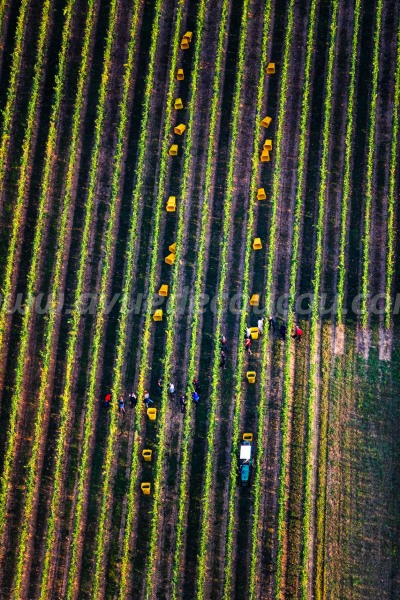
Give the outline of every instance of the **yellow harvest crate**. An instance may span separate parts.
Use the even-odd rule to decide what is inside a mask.
[[[148,408],[147,410],[147,414],[150,420],[154,421],[155,420],[156,420],[157,413],[157,409],[155,408]]]
[[[258,188],[257,193],[257,200],[265,200],[267,196],[264,188]]]
[[[167,212],[175,212],[176,210],[176,197],[174,196],[170,196],[167,201],[166,208]]]
[[[148,449],[144,449],[142,452],[142,455],[145,461],[147,462],[151,462],[152,458],[152,450]]]
[[[263,150],[261,155],[260,156],[260,161],[263,162],[269,162],[270,160],[270,155],[268,150]]]
[[[259,294],[253,294],[250,299],[250,305],[253,306],[258,306],[259,304],[260,297]]]
[[[262,119],[261,124],[263,127],[268,128],[272,121],[272,118],[268,116],[267,116]]]
[[[175,127],[174,128],[174,133],[178,135],[182,135],[186,129],[186,125],[184,124],[180,124]]]
[[[266,139],[263,145],[263,149],[266,150],[271,151],[272,149],[272,140],[270,139]]]
[[[256,372],[254,371],[248,371],[246,374],[247,379],[249,383],[255,383],[256,379]]]
[[[258,327],[251,327],[250,329],[250,333],[251,339],[256,340],[257,340],[259,336],[259,332]]]

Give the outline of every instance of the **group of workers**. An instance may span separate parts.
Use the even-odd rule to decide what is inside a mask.
[[[198,379],[194,377],[192,384],[193,386],[192,399],[196,406],[200,399],[199,392],[200,394],[200,385]],[[132,409],[137,405],[137,394],[133,389],[128,396],[128,401]],[[154,402],[150,397],[149,390],[144,391],[143,401],[147,409],[153,404],[154,406]],[[184,413],[186,409],[187,397],[186,393],[179,396],[179,404],[181,412]],[[175,400],[176,396],[175,386],[171,381],[168,385],[168,395],[171,400]],[[122,394],[118,399],[118,409],[120,414],[125,414],[125,401]],[[109,392],[105,395],[103,403],[106,409],[109,409],[112,399],[112,394]],[[157,391],[161,397],[163,384],[162,379],[158,379],[157,384]]]
[[[286,340],[287,327],[284,321],[279,325],[276,316],[269,316],[268,323],[269,329],[273,334],[278,332],[282,340]],[[245,351],[248,356],[252,355],[251,348],[251,335],[250,328],[246,326],[244,341]],[[295,322],[293,333],[291,337],[295,339],[299,343],[300,343],[303,332]],[[264,329],[264,319],[262,316],[258,321],[257,326],[259,335],[263,335]]]
[[[286,341],[287,328],[284,321],[279,325],[277,318],[274,316],[269,316],[268,323],[269,329],[273,334],[279,333],[281,339]],[[226,369],[227,357],[227,340],[223,333],[220,337],[220,367]],[[246,326],[244,341],[245,351],[248,356],[252,355],[251,348],[251,335],[250,328]],[[194,378],[192,382],[193,388],[192,399],[196,406],[200,399],[199,393],[200,389],[198,379]],[[296,322],[295,322],[293,333],[291,337],[300,343],[303,332]],[[185,414],[187,399],[187,395],[183,394],[179,396],[179,404],[181,412]],[[143,400],[147,410],[154,402],[150,397],[148,390],[145,390]],[[134,390],[128,396],[128,400],[132,409],[137,405],[137,397]],[[176,394],[174,385],[171,381],[168,385],[168,395],[171,400],[175,400]],[[125,414],[125,401],[122,394],[118,399],[118,409],[121,414]],[[258,320],[257,326],[259,335],[263,335],[264,329],[264,316]],[[112,399],[111,393],[107,393],[104,398],[104,406],[108,409]],[[161,397],[163,385],[161,377],[157,382],[157,391]]]

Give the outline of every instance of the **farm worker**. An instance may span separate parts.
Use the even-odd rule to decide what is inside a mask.
[[[301,339],[302,334],[303,336],[303,331],[299,328],[297,324],[295,324],[294,335],[293,333],[292,338],[297,339],[298,343],[300,343]]]
[[[262,318],[260,318],[257,323],[259,334],[262,335],[263,333],[264,319]]]
[[[248,338],[246,338],[245,343],[245,351],[246,351],[248,355],[250,355],[252,354],[251,349],[251,340]]]
[[[194,378],[192,384],[193,382],[193,386],[195,390],[195,391],[199,393],[200,391],[200,386],[197,378]]]
[[[220,365],[220,367],[226,368],[226,353],[222,350],[221,349],[220,356],[221,360]]]
[[[160,377],[157,382],[157,388],[160,395],[162,394],[162,380]]]
[[[250,329],[251,328],[247,327],[246,326],[245,339],[249,339],[251,334],[250,333]]]
[[[122,396],[120,396],[118,402],[119,412],[125,414],[126,410],[125,412],[124,400]]]
[[[182,395],[181,395],[179,399],[180,407],[181,412],[184,413],[186,408],[186,396]]]
[[[175,388],[173,383],[169,383],[169,393],[171,398],[174,398],[175,394]]]
[[[149,393],[146,389],[144,393],[144,398],[145,400],[149,399]]]
[[[225,336],[223,335],[221,335],[220,342],[221,347],[224,348],[226,346],[227,340]]]
[[[198,393],[195,390],[193,393],[192,391],[192,396],[193,400],[197,406],[198,403],[200,398],[199,397]]]
[[[134,391],[132,389],[132,391],[129,395],[129,399],[131,408],[133,408],[136,406],[137,402],[137,397]]]
[[[283,340],[287,339],[286,338],[286,325],[283,323],[280,327],[280,334]]]
[[[109,393],[105,395],[104,400],[104,405],[107,410],[109,408],[112,397],[111,393]]]
[[[153,400],[151,400],[148,393],[147,392],[147,397],[145,393],[144,400],[147,410],[149,407],[149,403],[154,404]]]
[[[269,316],[269,330],[272,330],[274,333],[276,330],[276,320],[274,316]]]

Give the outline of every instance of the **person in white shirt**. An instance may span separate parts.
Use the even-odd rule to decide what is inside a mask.
[[[264,320],[265,319],[261,318],[258,321],[258,330],[261,336],[263,334],[263,330]]]

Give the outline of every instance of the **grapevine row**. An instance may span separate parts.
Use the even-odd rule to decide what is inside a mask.
[[[155,290],[161,219],[163,212],[168,162],[168,146],[170,137],[171,121],[173,106],[173,99],[180,33],[183,14],[184,0],[179,0],[176,10],[174,33],[171,40],[172,52],[170,65],[168,89],[166,97],[166,107],[164,121],[163,139],[161,147],[161,158],[158,179],[158,188],[155,211],[154,225],[150,247],[153,248],[148,281],[149,295]],[[130,565],[130,544],[137,505],[135,501],[136,488],[139,464],[139,452],[144,413],[138,405],[135,416],[135,434],[132,452],[132,460],[129,478],[129,488],[127,496],[127,512],[121,561],[121,576],[119,594],[120,600],[125,597],[128,592]],[[141,356],[137,392],[138,398],[142,399],[144,392],[144,387],[149,368],[148,356],[151,332],[152,314],[152,306],[149,300],[146,311],[141,348]],[[129,294],[133,275],[128,268],[124,281],[124,287],[121,312],[120,335],[124,341],[127,325]],[[136,230],[131,227],[129,237],[129,248],[127,265],[134,254],[134,242],[136,235]],[[123,351],[126,341],[121,343],[121,351],[117,357],[117,365],[123,362]],[[137,184],[135,193],[140,195],[140,186]]]
[[[318,214],[316,226],[315,260],[313,278],[313,296],[310,329],[310,345],[309,354],[310,358],[309,371],[306,426],[304,499],[302,527],[302,549],[301,562],[300,593],[303,600],[308,599],[308,589],[309,533],[311,520],[312,502],[312,482],[313,460],[312,454],[315,405],[318,388],[318,363],[317,356],[319,332],[319,303],[322,271],[323,246],[325,211],[325,203],[327,190],[329,155],[329,144],[332,116],[333,79],[338,20],[339,0],[333,0],[330,28],[330,35],[328,53],[327,75],[324,105],[324,116],[322,138],[322,152],[319,179],[319,188],[317,204],[318,208]]]
[[[307,144],[310,117],[311,95],[311,74],[316,24],[317,0],[312,0],[311,4],[307,37],[302,104],[301,105],[299,143],[297,167],[297,183],[291,255],[291,261],[289,291],[288,321],[287,328],[288,332],[292,331],[294,322],[294,306],[299,262],[300,238],[304,197],[304,188],[306,164]],[[281,584],[283,576],[284,541],[286,517],[287,491],[286,485],[288,458],[289,436],[289,404],[291,393],[291,376],[290,372],[291,364],[291,337],[287,336],[285,347],[283,387],[283,398],[281,420],[281,455],[279,471],[277,535],[277,567],[275,580],[276,584],[275,594],[276,600],[281,600]]]
[[[168,314],[167,318],[163,380],[169,382],[172,369],[172,361],[174,353],[174,331],[177,295],[179,291],[179,271],[180,256],[183,255],[185,212],[190,200],[190,182],[192,175],[193,159],[192,155],[193,137],[196,128],[195,105],[198,89],[201,52],[207,0],[201,0],[196,21],[196,40],[191,79],[190,105],[192,114],[188,121],[185,143],[182,182],[180,193],[181,198],[177,231],[175,236],[176,242],[176,266],[172,273],[170,294],[168,304]],[[163,385],[160,412],[160,420],[158,431],[157,455],[154,473],[154,490],[153,513],[148,554],[149,559],[147,567],[146,584],[147,594],[151,590],[155,566],[156,552],[156,543],[158,532],[161,492],[162,474],[165,450],[165,436],[168,399],[167,398],[167,386]],[[201,269],[201,264],[197,263],[197,269]]]
[[[229,496],[226,539],[226,551],[224,573],[224,579],[223,600],[229,600],[232,594],[231,583],[233,560],[233,542],[235,527],[235,497],[237,477],[237,466],[235,452],[240,433],[239,426],[242,398],[242,377],[246,355],[239,351],[236,369],[235,391],[234,396],[235,400],[232,431],[232,453],[229,477]],[[245,245],[246,249],[244,262],[242,299],[247,304],[242,307],[239,331],[245,330],[247,321],[247,306],[250,290],[250,264],[252,252],[251,244],[255,219],[254,200],[254,195],[259,166],[259,137],[256,133],[254,137],[253,147],[252,168],[250,188],[250,198]],[[260,63],[259,81],[257,88],[256,113],[256,124],[260,123],[263,101],[265,70],[267,62],[267,47],[269,36],[271,9],[271,0],[269,0],[264,9],[264,17],[261,50],[262,59]],[[250,590],[253,586],[250,579]]]
[[[361,294],[360,314],[361,318],[361,326],[366,329],[368,322],[368,304],[369,282],[370,245],[371,223],[371,211],[373,191],[373,175],[375,152],[375,140],[378,84],[379,64],[379,53],[381,33],[382,8],[383,4],[383,0],[378,0],[376,10],[376,17],[373,47],[372,66],[372,81],[368,139],[367,162],[365,189],[365,198],[364,229],[362,243]]]
[[[355,96],[356,68],[359,34],[360,26],[361,0],[355,0],[354,13],[354,22],[351,59],[350,67],[349,94],[345,139],[344,143],[345,153],[344,174],[342,195],[341,208],[340,238],[339,245],[337,300],[337,322],[339,325],[343,324],[344,294],[345,290],[346,264],[347,227],[350,192],[351,166],[352,156],[352,147],[351,142],[353,137],[355,108],[354,102]]]
[[[8,250],[6,270],[3,276],[2,289],[2,298],[8,298],[11,288],[11,280],[13,269],[15,270],[15,255],[19,238],[20,229],[22,225],[22,212],[25,196],[26,177],[28,173],[28,165],[31,149],[31,143],[35,121],[35,114],[37,106],[42,75],[42,69],[45,56],[45,47],[50,17],[51,0],[46,0],[43,6],[41,26],[40,27],[36,62],[31,95],[28,108],[27,123],[22,147],[19,171],[18,194],[16,204],[13,208],[14,216],[10,245]],[[0,494],[0,541],[3,537],[6,521],[6,517],[8,502],[8,494],[10,490],[10,479],[12,475],[17,439],[17,432],[23,384],[23,371],[24,364],[22,363],[16,372],[13,396],[11,401],[7,440],[5,449],[3,470],[0,480],[1,489]],[[4,321],[1,317],[4,317],[8,306],[6,299],[0,308],[0,346],[4,344]],[[27,358],[24,353],[23,358]]]
[[[143,103],[144,109],[140,129],[136,170],[137,178],[132,200],[131,229],[136,232],[139,228],[140,192],[143,184],[145,171],[145,154],[151,102],[151,93],[154,83],[154,74],[159,36],[159,29],[162,11],[162,0],[156,0],[152,33]],[[102,492],[95,549],[95,565],[93,589],[95,597],[99,596],[104,567],[104,546],[108,524],[107,519],[112,493],[112,471],[118,427],[118,413],[114,407],[110,415],[109,429],[103,467],[103,479]],[[117,146],[111,191],[112,205],[120,192],[120,182],[124,142],[127,123],[127,109],[136,45],[140,0],[135,0],[126,68],[124,76],[121,116],[117,137]],[[95,389],[99,376],[98,348],[104,331],[104,312],[107,300],[107,290],[110,274],[110,261],[105,261],[100,284],[101,295],[100,308],[95,327],[95,338],[98,342],[92,345],[97,352],[93,354],[89,364],[96,366],[90,369],[89,402],[94,403],[96,398]],[[126,319],[126,311],[122,310],[118,329],[116,361],[114,367],[111,392],[114,399],[118,398],[122,391],[122,375],[124,368],[124,351],[126,346],[124,319]],[[134,265],[138,237],[136,236],[130,249],[132,255],[128,260],[128,265]],[[106,239],[111,240],[115,237],[113,233],[115,216],[109,220]],[[133,272],[124,284],[123,295],[123,303],[129,296],[125,288],[133,280]]]
[[[5,107],[2,113],[3,118],[0,143],[0,198],[3,191],[4,180],[6,165],[6,160],[14,115],[14,111],[17,95],[18,81],[18,77],[21,71],[23,48],[28,9],[29,0],[22,0],[19,12],[16,29],[14,50],[13,51],[10,75],[7,88],[7,98]],[[3,334],[2,329],[0,329],[0,338],[1,344]]]
[[[223,241],[220,259],[220,271],[217,295],[218,301],[216,319],[216,327],[214,335],[216,349],[214,353],[212,369],[209,417],[209,423],[207,435],[207,450],[205,462],[204,491],[202,500],[203,512],[201,520],[201,525],[199,549],[199,556],[196,587],[196,597],[200,600],[204,598],[205,586],[207,555],[208,536],[211,510],[210,497],[213,475],[213,456],[219,388],[221,375],[217,350],[221,335],[222,319],[224,307],[224,293],[228,272],[228,265],[227,261],[230,235],[234,188],[234,173],[240,114],[240,102],[245,60],[245,48],[247,36],[249,19],[249,0],[245,0],[243,5],[242,22],[240,34],[238,53],[238,64],[237,68],[231,121],[232,123],[226,191],[224,205],[223,228],[221,237]]]
[[[328,444],[329,423],[330,401],[330,379],[333,375],[333,364],[331,358],[330,327],[326,322],[322,329],[322,341],[321,388],[320,423],[320,430],[318,452],[319,457],[317,479],[318,477],[318,490],[316,502],[316,544],[315,595],[315,600],[323,600],[326,596],[325,590],[326,578],[325,562],[327,557],[326,546],[326,532],[327,476]]]
[[[40,264],[41,250],[46,228],[46,208],[50,192],[49,187],[54,161],[59,129],[60,107],[63,96],[66,66],[71,32],[73,9],[76,0],[70,0],[64,11],[65,18],[58,67],[55,82],[54,98],[50,118],[50,124],[45,153],[45,162],[41,182],[38,213],[33,244],[32,259],[28,275],[26,292],[27,298],[33,297],[36,284],[37,272]],[[21,589],[22,580],[25,568],[25,560],[37,488],[37,474],[43,429],[45,406],[43,395],[38,405],[34,428],[32,452],[26,467],[25,482],[26,493],[18,543],[14,592],[16,597],[22,596]],[[28,301],[28,307],[23,316],[20,337],[20,343],[16,371],[16,380],[18,384],[14,389],[12,402],[20,403],[22,394],[26,361],[34,317],[33,306]]]
[[[400,104],[400,27],[399,25],[397,36],[397,47],[395,81],[394,99],[392,134],[390,156],[390,172],[388,202],[387,247],[386,272],[386,287],[385,294],[386,298],[385,307],[385,326],[388,330],[391,320],[391,297],[395,267],[395,213],[396,191],[396,171],[398,159],[399,110]]]
[[[200,307],[201,292],[203,288],[206,244],[206,234],[209,226],[210,210],[212,199],[212,177],[214,161],[214,147],[217,134],[219,100],[222,95],[222,69],[224,54],[224,41],[226,37],[229,9],[229,0],[223,0],[216,54],[216,62],[210,112],[210,124],[208,138],[206,166],[205,171],[204,194],[199,241],[199,245],[197,253],[197,266],[194,287],[192,320],[191,325],[191,336],[189,350],[189,362],[187,376],[187,395],[191,391],[189,386],[195,377],[197,371],[198,337],[201,330]],[[179,489],[179,504],[176,531],[176,538],[173,562],[172,589],[172,599],[176,600],[179,588],[180,572],[185,523],[187,508],[190,450],[192,415],[192,406],[189,402],[184,420],[181,448],[182,458],[181,463]]]
[[[0,37],[3,32],[4,18],[5,13],[7,4],[7,0],[0,0]]]

